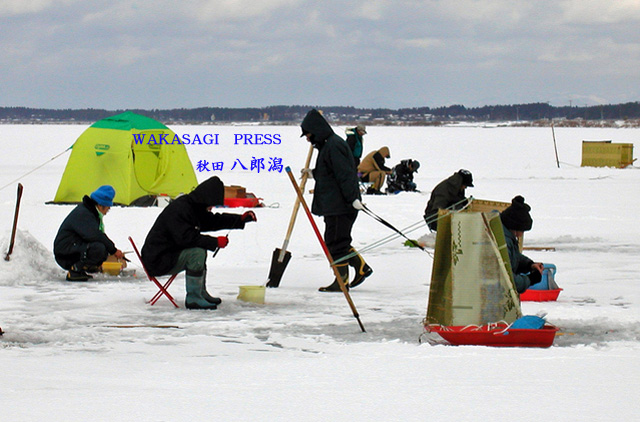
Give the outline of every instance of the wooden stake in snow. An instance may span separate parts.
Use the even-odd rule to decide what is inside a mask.
[[[560,167],[557,148],[555,135],[554,128],[553,124],[551,124],[552,133],[554,145],[555,155],[558,169]]]
[[[5,261],[10,261],[10,256],[13,250],[15,239],[19,209],[22,194],[23,190],[23,185],[18,182],[17,194],[17,198],[15,211],[12,232],[9,247],[5,257]]]

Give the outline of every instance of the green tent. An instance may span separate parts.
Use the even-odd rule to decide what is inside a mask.
[[[102,185],[112,185],[117,192],[113,202],[121,205],[136,205],[145,206],[153,204],[157,196],[164,195],[174,198],[181,193],[188,193],[197,186],[197,179],[184,145],[178,142],[178,137],[168,128],[156,120],[130,112],[126,112],[96,122],[81,134],[72,147],[72,151],[53,203],[80,203],[83,197]]]

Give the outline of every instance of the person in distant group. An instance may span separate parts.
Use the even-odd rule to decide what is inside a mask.
[[[448,178],[442,181],[433,189],[424,214],[424,218],[427,223],[429,228],[433,231],[437,231],[437,222],[438,210],[450,208],[455,210],[464,208],[467,204],[465,193],[466,187],[474,187],[472,173],[466,169],[461,169]]]
[[[390,173],[391,169],[385,166],[385,159],[390,158],[390,152],[388,147],[385,146],[377,150],[368,153],[359,165],[357,169],[361,176],[361,182],[371,182],[372,184],[368,189],[366,193],[369,194],[382,194],[381,189],[385,181],[386,175]]]
[[[523,235],[524,232],[532,228],[533,220],[529,213],[531,209],[522,196],[518,195],[512,199],[511,205],[500,214],[501,221],[503,226],[508,253],[516,287],[518,293],[522,293],[532,285],[539,283],[541,281],[544,264],[539,262],[535,262],[521,253],[519,247],[519,240]]]
[[[393,169],[387,180],[387,193],[397,193],[401,191],[408,191],[410,192],[417,191],[417,186],[413,179],[413,174],[416,173],[420,166],[420,164],[417,160],[407,159],[405,160],[401,160],[400,164],[396,165]]]
[[[315,180],[315,184],[311,210],[316,215],[324,217],[325,226],[324,241],[334,261],[350,255],[354,256],[336,265],[337,270],[345,285],[352,288],[357,286],[374,272],[371,268],[351,245],[352,240],[351,232],[359,210],[364,209],[361,199],[357,174],[352,154],[346,142],[333,132],[330,125],[318,111],[314,109],[307,113],[301,124],[302,135],[319,151],[314,169],[305,169]],[[319,288],[323,292],[334,292],[341,291],[338,281],[335,279],[329,286]],[[356,274],[353,281],[349,284],[349,264],[355,268]]]
[[[363,138],[366,133],[366,128],[364,124],[359,124],[354,128],[350,128],[345,131],[347,136],[346,141],[350,148],[353,153],[356,169],[360,163],[360,159],[362,155],[363,151]]]
[[[223,205],[224,199],[224,184],[218,177],[213,176],[198,185],[191,193],[181,196],[174,200],[160,213],[148,234],[141,252],[141,257],[145,267],[151,276],[175,274],[185,270],[186,290],[185,306],[189,309],[216,309],[221,302],[220,298],[211,296],[206,289],[206,265],[207,251],[213,251],[228,246],[228,237],[224,236],[213,237],[201,233],[226,229],[244,229],[246,223],[258,221],[253,211],[248,211],[242,214],[214,213],[210,212],[213,207]]]
[[[103,185],[90,194],[83,197],[82,203],[75,207],[62,223],[54,240],[54,256],[57,263],[64,269],[68,270],[65,280],[72,281],[85,281],[93,277],[87,273],[97,272],[104,261],[111,255],[118,259],[124,259],[124,253],[115,246],[114,242],[105,234],[103,219],[113,205],[113,200],[116,194],[114,188],[109,185]]]

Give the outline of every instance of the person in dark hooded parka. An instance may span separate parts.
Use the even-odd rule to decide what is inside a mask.
[[[362,283],[373,271],[351,245],[351,232],[359,210],[363,209],[355,163],[349,145],[334,132],[319,111],[313,109],[307,113],[301,124],[302,134],[319,151],[314,170],[305,169],[315,180],[314,193],[311,210],[314,214],[324,217],[325,226],[324,241],[334,261],[351,254],[355,254],[346,261],[335,265],[346,286],[353,288]],[[338,282],[334,279],[333,283],[318,290],[325,292],[341,291]],[[349,264],[355,268],[356,274],[353,281],[349,284]]]
[[[242,214],[210,213],[211,207],[223,205],[224,199],[224,184],[218,177],[214,176],[198,185],[191,193],[177,198],[168,205],[158,217],[147,236],[141,252],[142,260],[149,274],[155,276],[178,273],[184,270],[186,274],[186,293],[185,306],[189,309],[216,309],[221,302],[219,298],[209,295],[206,289],[206,263],[207,251],[213,251],[227,246],[229,239],[225,236],[214,237],[201,233],[226,229],[244,229],[245,223],[258,220],[253,210]]]

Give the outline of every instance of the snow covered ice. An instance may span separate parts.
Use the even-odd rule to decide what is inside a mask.
[[[267,207],[255,209],[259,222],[229,233],[230,245],[208,260],[208,289],[224,300],[217,311],[176,310],[165,297],[153,306],[146,304],[157,288],[146,280],[136,258],[130,253],[137,276],[113,277],[85,283],[68,283],[50,252],[58,226],[73,207],[44,204],[53,199],[68,157],[68,153],[19,180],[24,188],[15,247],[10,262],[0,262],[0,326],[6,332],[0,339],[0,421],[248,420],[380,420],[391,421],[440,420],[604,421],[634,420],[640,410],[640,293],[640,173],[638,169],[580,168],[582,139],[606,139],[638,145],[639,129],[555,128],[560,165],[557,169],[551,129],[467,126],[437,127],[370,127],[365,138],[365,152],[389,145],[392,165],[409,157],[421,162],[415,181],[422,192],[363,197],[369,208],[401,230],[421,220],[431,187],[462,167],[473,171],[475,186],[466,193],[480,199],[507,201],[520,193],[532,207],[533,230],[525,234],[525,246],[554,246],[555,251],[525,251],[533,259],[557,265],[556,280],[563,290],[557,302],[522,304],[523,314],[547,313],[547,320],[561,329],[551,349],[460,347],[419,343],[427,301],[432,262],[428,253],[403,246],[404,239],[396,238],[363,254],[375,273],[350,293],[367,332],[362,334],[342,294],[319,293],[316,288],[328,284],[334,277],[304,213],[300,212],[288,250],[293,254],[279,288],[266,290],[266,305],[236,301],[239,286],[266,284],[273,250],[281,247],[296,196],[285,173],[230,170],[233,160],[278,157],[298,175],[309,147],[296,126],[171,126],[176,133],[219,133],[220,145],[186,146],[193,165],[202,160],[226,162],[222,171],[197,173],[200,181],[217,174],[227,185],[241,185],[262,198]],[[0,125],[0,143],[5,151],[0,158],[0,202],[0,247],[6,252],[15,205],[15,179],[67,149],[88,126],[84,125]],[[126,238],[132,236],[140,248],[160,208],[113,208],[105,219],[107,233],[121,250],[132,250]],[[354,246],[360,250],[394,233],[362,213],[353,230]],[[234,133],[279,133],[282,145],[233,145]],[[169,290],[182,306],[184,299],[184,275],[179,275]],[[408,236],[429,237],[424,224]],[[333,127],[342,136],[345,128]]]

